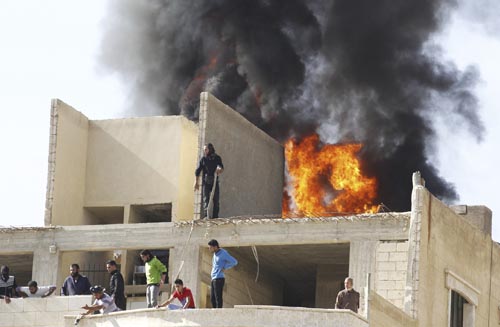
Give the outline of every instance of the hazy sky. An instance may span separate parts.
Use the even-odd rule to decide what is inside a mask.
[[[0,146],[2,150],[2,159],[0,163],[0,202],[2,206],[0,226],[43,226],[47,169],[50,105],[51,98],[58,98],[66,102],[92,119],[123,117],[128,93],[115,77],[100,72],[96,64],[102,27],[105,22],[106,0],[73,1],[53,0],[42,1],[2,0],[0,4],[0,101],[3,123],[0,129]],[[481,115],[486,127],[486,133],[483,141],[478,143],[451,121],[436,121],[439,130],[440,140],[434,160],[445,178],[456,185],[462,204],[484,204],[493,210],[493,238],[500,241],[500,221],[496,218],[500,210],[497,189],[500,179],[497,169],[500,165],[500,112],[500,36],[500,24],[496,23],[500,7],[495,1],[485,0],[481,2],[482,6],[472,5],[478,3],[471,0],[452,20],[444,32],[435,39],[444,47],[446,57],[463,68],[471,64],[478,66],[482,80],[476,91],[482,108]]]

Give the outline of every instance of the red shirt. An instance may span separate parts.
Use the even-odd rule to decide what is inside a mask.
[[[173,293],[173,297],[179,299],[179,300],[184,306],[187,297],[189,300],[188,308],[192,309],[196,308],[195,307],[194,301],[192,293],[190,289],[184,286],[182,294],[181,292],[180,294],[177,290]]]

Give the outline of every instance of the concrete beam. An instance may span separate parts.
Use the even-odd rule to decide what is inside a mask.
[[[395,240],[408,239],[409,213],[379,214],[349,217],[325,218],[271,219],[258,219],[244,218],[204,220],[195,222],[189,244],[205,246],[207,241],[212,238],[218,239],[225,246],[269,245],[296,244],[318,244],[345,243],[357,241]],[[59,251],[101,251],[118,249],[173,248],[185,243],[189,236],[192,223],[150,223],[143,224],[94,225],[80,226],[66,226],[53,229],[23,230],[3,230],[2,237],[4,241],[0,254],[16,253],[28,253],[55,243]]]

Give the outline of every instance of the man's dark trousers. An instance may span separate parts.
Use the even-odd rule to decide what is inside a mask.
[[[218,218],[219,214],[219,184],[218,182],[216,183],[215,192],[213,198],[213,214],[210,218]],[[202,216],[206,217],[207,213],[207,209],[209,204],[210,199],[210,195],[213,187],[213,184],[204,184],[204,215]]]
[[[223,299],[222,299],[224,283],[225,283],[225,278],[216,278],[211,281],[211,299],[212,307],[215,308],[222,308],[223,306]]]

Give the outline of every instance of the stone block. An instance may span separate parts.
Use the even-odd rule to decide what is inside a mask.
[[[389,280],[389,272],[385,271],[381,271],[377,272],[377,279],[380,281],[385,281]]]
[[[400,252],[407,252],[408,250],[408,242],[401,242],[397,244],[397,251]]]
[[[68,311],[68,302],[70,297],[59,296],[55,297],[51,297],[47,298],[46,309],[46,311],[50,312],[67,311]]]
[[[63,316],[67,313],[65,312],[50,312],[44,311],[46,312],[36,312],[36,326],[61,326],[63,323]]]
[[[397,243],[393,242],[380,242],[378,248],[378,252],[395,252],[397,249]]]
[[[46,309],[46,302],[47,304],[46,298],[24,298],[24,312],[30,312],[45,311]]]
[[[18,298],[16,299],[11,299],[11,301],[8,305],[4,300],[0,300],[0,313],[5,312],[11,313],[16,312],[23,312],[24,308],[24,299]]]
[[[389,261],[389,253],[387,252],[378,252],[376,256],[376,260],[380,262],[381,261]]]
[[[85,305],[85,304],[89,304],[89,306],[92,302],[92,296],[88,295],[84,296],[74,296],[66,297],[68,302],[68,306],[67,310],[71,311],[74,310],[81,310],[81,307]]]
[[[14,313],[14,324],[11,326],[35,326],[36,324],[36,313],[34,312],[23,312],[19,313]]]
[[[380,290],[393,290],[394,288],[394,282],[392,281],[379,281],[377,284],[377,289]]]
[[[399,281],[406,281],[406,271],[395,271],[393,272],[388,272],[388,279],[386,280]]]
[[[406,261],[401,261],[403,262],[396,262],[396,270],[398,271],[402,271],[406,272],[407,270],[407,265],[408,265]]]
[[[392,252],[394,253],[389,253],[389,261],[394,262],[407,262],[407,253],[405,252]]]
[[[15,314],[11,313],[0,312],[0,326],[3,327],[10,327],[14,326],[14,315]]]
[[[392,262],[380,262],[377,267],[379,271],[395,271],[396,269],[396,264],[398,263]]]

